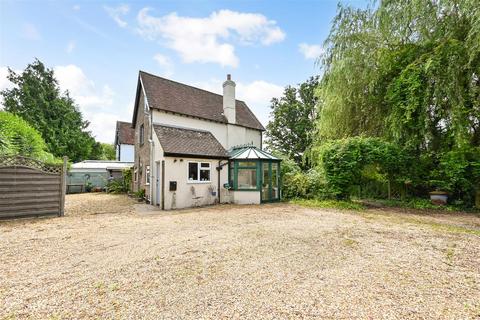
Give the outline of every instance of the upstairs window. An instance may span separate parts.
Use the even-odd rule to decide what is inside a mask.
[[[210,163],[206,162],[189,162],[188,165],[188,182],[210,182],[211,180],[211,168]]]

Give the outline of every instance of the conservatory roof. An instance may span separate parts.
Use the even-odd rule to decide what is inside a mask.
[[[280,159],[267,152],[260,149],[252,145],[243,145],[237,146],[232,148],[229,152],[230,158],[232,160],[240,160],[244,159],[253,160],[261,160],[282,161]]]

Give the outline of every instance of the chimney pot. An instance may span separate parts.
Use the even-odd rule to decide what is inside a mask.
[[[227,80],[231,80],[231,74],[227,74]]]

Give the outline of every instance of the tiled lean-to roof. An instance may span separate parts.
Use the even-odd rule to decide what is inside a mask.
[[[139,71],[139,77],[144,88],[148,103],[150,108],[161,110],[223,123],[229,123],[223,113],[223,96],[204,90],[170,80],[141,71]],[[249,108],[244,101],[236,100],[236,124],[240,126],[261,130],[266,130]]]
[[[228,158],[228,153],[213,135],[211,132],[179,127],[154,124],[154,130],[158,138],[166,156],[178,156],[191,157],[224,159]]]

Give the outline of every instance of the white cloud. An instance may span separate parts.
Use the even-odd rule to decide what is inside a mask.
[[[112,7],[104,6],[104,8],[108,14],[120,27],[125,28],[127,25],[127,21],[123,20],[123,16],[124,16],[128,13],[130,9],[128,5],[124,4],[121,5],[117,7]]]
[[[81,7],[79,6],[81,5],[76,4],[78,5],[75,5],[71,8],[75,11],[79,11]]]
[[[156,54],[153,58],[159,65],[163,70],[163,71],[162,75],[165,77],[169,77],[173,75],[173,71],[174,67],[172,62],[170,58],[161,54]]]
[[[324,48],[320,45],[310,45],[306,43],[303,43],[299,44],[299,51],[304,55],[305,59],[315,59],[319,57],[324,53]]]
[[[13,85],[7,78],[8,72],[8,68],[4,66],[1,66],[0,69],[0,91],[11,88]],[[3,108],[3,96],[0,96],[0,110],[4,109]]]
[[[283,93],[285,87],[262,80],[256,80],[248,83],[236,82],[236,99],[245,101],[262,124],[267,125],[270,111],[270,102],[273,97],[280,97]],[[201,88],[215,93],[222,94],[223,89],[222,88],[223,81],[217,79],[213,79],[209,81],[196,83],[195,85]]]
[[[12,84],[7,78],[8,73],[8,69],[9,68],[1,66],[3,67],[0,67],[0,91],[11,87],[12,85]]]
[[[209,17],[201,18],[183,17],[174,12],[164,16],[156,17],[149,14],[150,8],[144,8],[139,11],[137,18],[138,24],[137,32],[146,39],[159,41],[177,52],[185,63],[199,62],[204,63],[217,63],[223,66],[238,67],[239,60],[235,53],[235,48],[232,43],[237,42],[241,44],[257,44],[268,45],[281,41],[285,38],[285,34],[277,25],[275,21],[267,19],[264,15],[251,13],[244,13],[227,10],[222,10],[212,13]]]
[[[33,24],[29,23],[25,23],[23,27],[23,35],[26,39],[33,40],[39,40],[41,39],[41,35],[40,34],[36,27]]]
[[[71,40],[73,41],[69,41],[66,47],[66,49],[65,49],[67,53],[72,53],[76,46],[76,45],[75,41]]]

